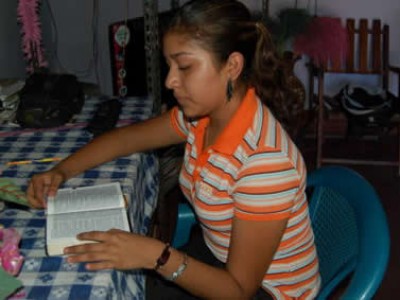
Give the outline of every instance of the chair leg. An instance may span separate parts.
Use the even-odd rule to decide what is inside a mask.
[[[318,73],[318,114],[317,135],[317,154],[316,167],[319,168],[322,164],[322,156],[323,156],[322,152],[324,136],[323,130],[324,114],[324,78],[323,71],[319,70]]]
[[[398,174],[400,177],[400,122],[397,127],[397,131],[398,145],[397,144],[398,150],[397,148],[398,152],[397,162],[398,170]]]
[[[308,93],[309,98],[308,103],[308,107],[309,111],[311,111],[315,108],[313,107],[314,97],[314,85],[315,69],[310,65],[307,67],[309,68],[308,73],[309,71],[309,88]]]

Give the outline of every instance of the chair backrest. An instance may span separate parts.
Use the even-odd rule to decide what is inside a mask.
[[[193,227],[197,222],[196,217],[191,206],[187,203],[178,203],[178,213],[175,231],[172,242],[173,247],[178,248],[185,245],[189,240],[191,232]]]
[[[367,19],[360,19],[357,26],[355,19],[347,19],[346,24],[348,40],[348,47],[347,56],[340,58],[341,57],[332,58],[324,68],[326,72],[343,73],[372,74],[378,74],[382,75],[382,85],[383,89],[388,89],[389,58],[389,26],[385,24],[381,25],[381,20],[377,19],[372,20],[372,25],[370,25]]]
[[[371,299],[380,285],[386,269],[389,256],[389,232],[385,213],[383,209],[378,195],[370,183],[353,170],[342,167],[331,166],[317,169],[308,175],[307,187],[310,193],[310,216],[315,236],[315,240],[320,263],[320,269],[322,280],[322,288],[317,299],[326,299],[340,282],[350,275],[349,283],[341,299]]]

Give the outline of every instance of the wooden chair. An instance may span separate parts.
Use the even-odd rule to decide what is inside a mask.
[[[342,59],[336,58],[329,61],[323,65],[317,65],[312,62],[309,65],[309,85],[310,105],[315,97],[314,90],[316,88],[316,95],[318,102],[318,106],[316,136],[317,147],[316,156],[316,166],[319,167],[324,163],[349,164],[359,164],[389,166],[397,166],[400,176],[400,123],[396,122],[398,142],[397,160],[388,161],[380,161],[364,159],[359,159],[329,158],[324,156],[323,149],[323,143],[326,136],[324,132],[324,118],[326,114],[324,111],[325,103],[324,95],[325,75],[328,73],[362,74],[367,75],[375,74],[380,76],[382,90],[388,90],[389,86],[389,76],[390,72],[394,72],[400,81],[400,68],[393,67],[389,66],[389,25],[382,25],[380,20],[376,19],[372,21],[372,25],[370,28],[367,19],[360,19],[357,29],[355,19],[347,19],[346,24],[348,36],[348,55]],[[396,92],[400,98],[400,82]],[[315,78],[317,83],[315,88]]]

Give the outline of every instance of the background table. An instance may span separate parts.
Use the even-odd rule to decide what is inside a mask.
[[[115,271],[87,272],[82,264],[69,264],[61,257],[47,257],[45,253],[45,217],[43,211],[7,205],[6,209],[0,213],[0,223],[8,227],[14,227],[22,234],[21,251],[25,259],[22,270],[18,277],[24,284],[22,299],[142,299],[144,295],[144,277],[142,271],[121,272]],[[46,170],[51,167],[54,163],[36,163],[23,165],[5,166],[5,162],[20,160],[40,159],[46,157],[65,157],[90,141],[92,136],[85,128],[92,116],[100,99],[88,98],[85,103],[83,110],[76,118],[73,123],[62,127],[43,130],[23,130],[13,125],[1,125],[0,130],[0,165],[2,169],[2,177],[12,178],[13,182],[25,190],[29,179],[34,173]],[[157,201],[158,187],[158,162],[155,154],[149,152],[136,154],[118,159],[88,171],[78,177],[71,179],[64,185],[69,187],[84,186],[113,181],[119,181],[130,202],[129,209],[129,218],[134,232],[145,234],[149,226],[151,217]],[[123,125],[148,118],[151,114],[151,102],[144,98],[128,98],[123,101],[123,107],[117,127]]]

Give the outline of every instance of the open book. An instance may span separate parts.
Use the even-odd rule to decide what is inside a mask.
[[[88,243],[88,241],[81,241],[76,238],[76,234],[89,231],[106,231],[113,228],[130,231],[124,199],[119,182],[103,184],[93,186],[74,188],[69,188],[59,189],[54,200],[49,200],[47,204],[47,220],[46,231],[47,255],[62,255],[64,247],[80,244]]]

